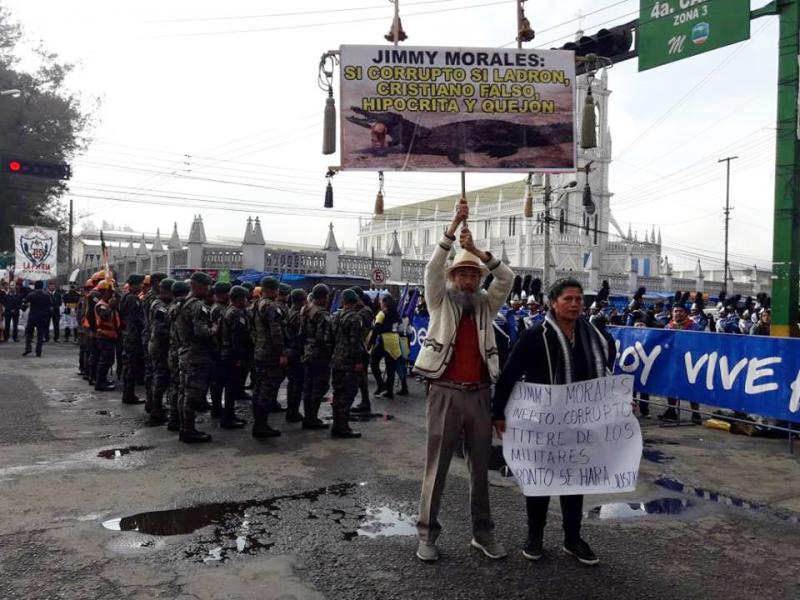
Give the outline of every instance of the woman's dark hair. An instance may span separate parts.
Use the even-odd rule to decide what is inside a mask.
[[[556,301],[566,288],[578,288],[583,294],[583,288],[581,283],[573,278],[569,277],[560,279],[553,283],[548,293],[548,297],[551,302]]]
[[[399,320],[399,315],[397,311],[397,304],[395,299],[389,294],[386,294],[380,297],[381,307],[386,306],[384,313],[391,320]]]

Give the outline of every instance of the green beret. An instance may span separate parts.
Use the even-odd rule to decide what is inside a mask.
[[[243,282],[240,287],[243,287],[249,291],[249,293],[253,291],[255,287],[254,283],[247,281],[249,282]]]
[[[179,280],[173,283],[172,287],[172,291],[175,296],[183,296],[187,295],[190,291],[190,287],[185,281]]]
[[[225,294],[230,292],[231,287],[230,283],[224,282],[218,282],[214,284],[213,290],[215,294]]]
[[[163,278],[158,281],[161,291],[172,291],[172,288],[175,282],[175,280],[168,278]]]
[[[293,303],[305,302],[307,298],[307,294],[304,289],[296,288],[291,291],[290,298]]]
[[[235,285],[230,290],[230,298],[232,301],[244,298],[247,298],[249,293],[247,289],[243,286]]]
[[[275,277],[266,276],[261,281],[261,286],[262,290],[278,290],[280,285],[279,281]]]
[[[144,276],[140,274],[132,274],[130,275],[129,275],[126,282],[130,285],[135,285],[142,284],[144,281]]]
[[[352,289],[347,289],[343,291],[341,298],[344,303],[353,304],[357,303],[359,301],[359,297],[357,293]]]
[[[160,273],[154,273],[150,275],[150,279],[151,285],[153,287],[158,284],[162,281],[167,278],[167,274],[158,272]]]
[[[213,283],[213,279],[207,274],[201,271],[197,271],[192,274],[189,281],[202,285],[207,286],[211,286]]]
[[[279,288],[279,295],[282,296],[289,296],[292,290],[291,286],[285,283],[280,283]]]
[[[311,296],[313,299],[317,299],[329,296],[330,291],[327,285],[321,283],[316,285],[312,289]]]

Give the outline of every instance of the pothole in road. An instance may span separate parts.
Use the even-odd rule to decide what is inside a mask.
[[[356,497],[360,484],[342,483],[295,494],[280,495],[264,499],[211,503],[189,507],[147,512],[104,521],[103,528],[126,533],[122,536],[148,536],[161,540],[174,536],[196,534],[187,542],[178,542],[176,558],[206,563],[224,562],[233,558],[260,553],[275,547],[282,552],[290,552],[305,544],[317,545],[324,539],[334,544],[359,538],[374,538],[416,535],[415,516],[384,504],[365,504]]]
[[[587,514],[587,518],[604,520],[609,519],[619,519],[640,518],[650,516],[669,516],[680,515],[692,509],[696,505],[691,500],[672,497],[666,497],[643,502],[613,503],[604,504],[590,510]]]
[[[153,449],[153,446],[127,446],[129,447],[118,448],[114,448],[102,450],[97,453],[97,457],[111,460],[116,460],[135,452],[141,452]]]

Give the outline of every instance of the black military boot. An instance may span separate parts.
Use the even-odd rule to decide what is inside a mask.
[[[191,444],[209,442],[213,439],[210,434],[193,429],[190,430],[181,430],[179,433],[179,438],[182,442]]]
[[[407,382],[407,378],[403,378],[402,380],[401,378],[401,387],[400,391],[397,392],[397,395],[404,396],[408,395],[409,393]]]
[[[180,429],[180,423],[179,418],[175,411],[170,411],[167,421],[167,430],[173,432],[178,432]]]
[[[328,429],[328,425],[318,418],[318,411],[322,401],[316,400],[310,400],[309,403],[302,426],[303,429],[315,430]]]
[[[281,435],[280,431],[269,426],[268,421],[268,411],[261,407],[254,410],[254,422],[252,430],[252,437],[259,439],[277,437]]]
[[[361,437],[361,433],[351,429],[349,425],[349,409],[344,407],[340,408],[334,408],[333,425],[331,429],[331,438],[337,438],[352,439]]]
[[[222,409],[222,417],[220,421],[220,427],[226,429],[235,429],[242,428],[246,425],[246,421],[241,420],[236,417],[235,410],[235,398],[228,396],[227,391],[224,401],[224,405]]]
[[[154,391],[151,405],[151,409],[149,413],[149,418],[147,421],[147,425],[152,426],[160,426],[167,422],[167,418],[163,406],[163,392],[158,394]]]
[[[367,415],[371,413],[371,405],[369,401],[364,401],[362,400],[359,404],[351,409],[351,412],[353,412]]]

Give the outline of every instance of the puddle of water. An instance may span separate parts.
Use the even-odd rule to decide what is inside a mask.
[[[667,497],[643,502],[603,504],[590,510],[587,514],[588,519],[617,519],[640,518],[653,515],[679,515],[696,506],[692,501],[686,499]]]
[[[116,460],[134,452],[140,452],[149,450],[155,448],[152,446],[127,446],[129,447],[106,449],[97,453],[97,457],[112,460]]]
[[[362,524],[356,532],[357,536],[362,536],[370,538],[404,536],[416,536],[417,532],[415,520],[413,516],[390,508],[390,507],[383,505],[381,506],[367,507],[365,516],[363,517]]]
[[[654,450],[645,448],[642,454],[644,459],[658,464],[663,464],[673,461],[674,457],[665,455],[662,451],[658,450]]]

